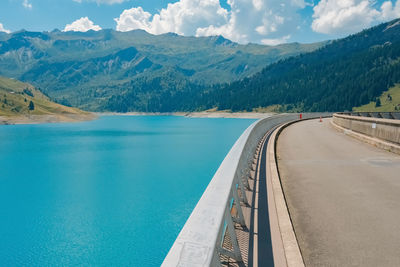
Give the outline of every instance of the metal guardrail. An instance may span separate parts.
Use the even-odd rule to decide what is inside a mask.
[[[285,114],[258,120],[248,127],[235,143],[221,164],[184,226],[161,266],[220,266],[220,254],[225,255],[238,261],[242,261],[242,257],[240,252],[234,227],[234,222],[238,223],[245,227],[245,223],[240,203],[248,203],[246,198],[245,189],[248,185],[248,180],[250,173],[250,169],[257,146],[266,132],[279,125],[299,118],[299,114]],[[233,245],[233,251],[228,251],[222,247],[223,236],[227,229]],[[304,119],[330,116],[331,113],[310,113],[302,115]],[[236,206],[238,217],[232,217],[231,212],[231,203]],[[242,191],[239,197],[238,190]]]
[[[392,119],[400,120],[400,112],[343,112],[341,113],[336,113],[338,114],[354,116],[367,117],[377,118]]]

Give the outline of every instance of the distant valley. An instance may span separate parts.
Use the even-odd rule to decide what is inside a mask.
[[[171,97],[196,93],[213,84],[228,83],[250,76],[260,71],[267,65],[287,57],[312,51],[320,47],[325,43],[305,44],[285,44],[273,47],[254,44],[240,45],[232,42],[220,36],[195,38],[179,36],[175,34],[152,35],[140,30],[128,32],[119,32],[110,30],[84,32],[64,32],[56,31],[43,33],[22,31],[11,34],[0,34],[0,75],[20,79],[31,83],[39,88],[57,102],[94,111],[168,111],[181,109],[190,110],[196,107],[180,107],[177,102],[166,105]]]
[[[0,75],[21,79],[34,85],[56,102],[90,111],[138,112],[161,112],[214,110],[286,112],[307,111],[341,111],[348,110],[374,102],[385,92],[400,82],[400,20],[394,20],[339,40],[310,44],[284,44],[276,46],[266,46],[253,44],[239,45],[220,36],[196,38],[179,36],[175,34],[152,35],[140,30],[123,33],[111,30],[80,32],[63,32],[57,31],[40,33],[22,31],[11,34],[0,34]],[[397,107],[398,103],[392,102],[388,107]]]

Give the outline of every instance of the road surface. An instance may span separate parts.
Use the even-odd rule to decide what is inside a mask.
[[[306,266],[400,266],[400,156],[379,149],[336,131],[330,124],[330,119],[325,119],[322,123],[317,120],[311,120],[293,124],[284,130],[278,140],[277,152],[279,169],[283,188],[294,228]]]

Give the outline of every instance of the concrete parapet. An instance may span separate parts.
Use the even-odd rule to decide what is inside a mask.
[[[338,114],[334,114],[332,122],[333,122],[334,126],[339,126],[339,130],[343,131],[347,134],[364,141],[395,153],[400,154],[400,120],[384,119],[379,118],[361,117]]]
[[[241,217],[231,217],[230,204],[234,204],[238,211],[242,210],[241,205],[247,204],[247,200],[239,199],[247,194],[236,195],[238,190],[245,187],[248,182],[250,172],[253,168],[255,154],[267,132],[271,131],[276,127],[286,123],[296,121],[300,118],[307,119],[331,116],[331,113],[306,113],[302,114],[282,114],[259,120],[248,127],[235,143],[221,164],[172,246],[162,265],[166,267],[179,266],[221,266],[220,255],[223,255],[243,263],[243,258],[239,247],[234,229],[233,222],[239,222]],[[268,209],[272,214],[275,210],[276,216],[271,216],[270,222],[276,226],[271,231],[272,239],[274,266],[303,266],[302,260],[289,216],[277,173],[276,165],[273,159],[270,166],[269,174],[272,178],[268,180],[267,190],[273,190],[273,194],[268,194]],[[229,251],[220,246],[224,233],[229,233],[234,250]],[[274,153],[274,149],[268,149],[268,153]],[[263,266],[262,262],[258,265]],[[250,227],[245,225],[241,226]]]

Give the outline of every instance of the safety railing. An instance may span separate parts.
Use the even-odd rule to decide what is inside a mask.
[[[162,266],[220,266],[220,255],[225,255],[238,261],[242,261],[242,257],[240,251],[234,227],[235,222],[245,226],[245,222],[240,203],[248,203],[246,197],[245,190],[248,185],[248,180],[251,166],[257,146],[265,133],[276,126],[299,118],[299,114],[284,114],[258,120],[248,127],[235,143],[221,164],[184,226],[163,262]],[[223,236],[226,231],[230,236],[233,248],[232,252],[222,247]],[[327,116],[327,113],[310,113],[302,115],[303,119],[312,118],[322,116]],[[231,212],[231,202],[237,210],[237,217],[232,217]],[[240,196],[237,191],[241,192]]]
[[[337,125],[346,129],[371,137],[398,145],[400,144],[400,119],[391,119],[372,117],[356,116],[350,115],[346,115],[342,113],[338,113],[333,115],[333,122]]]
[[[337,113],[337,114],[353,116],[367,117],[376,118],[391,119],[395,119],[400,120],[400,112],[344,112],[340,113]]]

